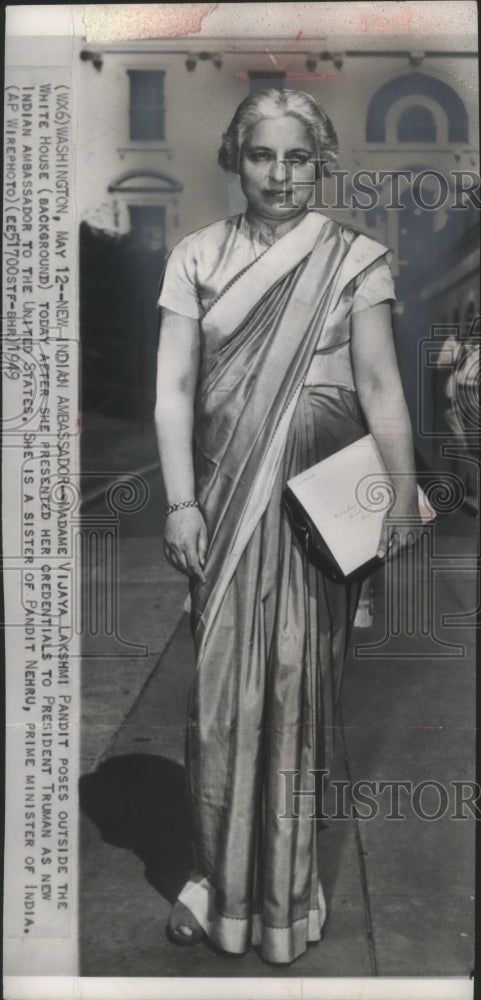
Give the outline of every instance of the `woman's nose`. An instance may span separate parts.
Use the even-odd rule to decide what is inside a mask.
[[[280,159],[277,159],[272,162],[270,171],[270,175],[271,179],[277,183],[284,183],[286,176],[286,169],[284,161]]]

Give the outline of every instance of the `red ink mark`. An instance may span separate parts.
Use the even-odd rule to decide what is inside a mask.
[[[269,45],[265,44],[263,46],[264,52],[268,55],[276,70],[286,73],[286,78],[289,78],[287,71],[288,66],[291,64],[293,56],[295,53],[295,49],[304,33],[301,28],[297,34],[290,47],[287,54],[288,58],[283,61],[283,65],[279,63],[274,54],[270,50]]]
[[[285,78],[287,80],[291,80],[332,79],[334,78],[339,79],[344,79],[342,73],[332,72],[312,72],[298,72],[286,73]]]
[[[295,39],[294,40],[290,49],[290,57],[286,60],[285,67],[286,71],[291,62],[297,45],[301,38],[303,34],[302,28],[300,29]]]
[[[277,70],[281,71],[281,68],[278,63],[273,53],[271,53],[269,47],[265,44],[263,47],[265,52],[266,52],[271,60],[274,66]]]
[[[308,80],[317,79],[321,80],[333,78],[340,79],[344,79],[341,73],[333,72],[332,73],[326,72],[293,72],[285,74],[284,80]],[[249,82],[250,78],[248,73],[243,71],[233,72],[233,77],[243,82]]]
[[[364,13],[361,19],[361,30],[364,34],[372,29],[379,32],[389,32],[401,29],[407,32],[412,32],[412,9],[406,8],[402,14],[387,16],[389,15],[379,15],[374,18]]]

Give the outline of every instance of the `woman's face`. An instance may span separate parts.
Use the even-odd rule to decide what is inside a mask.
[[[305,124],[295,117],[287,115],[281,117],[260,120],[256,125],[243,145],[241,154],[240,177],[242,189],[247,199],[250,211],[264,221],[281,222],[303,213],[313,194],[315,170],[313,162],[314,152]]]

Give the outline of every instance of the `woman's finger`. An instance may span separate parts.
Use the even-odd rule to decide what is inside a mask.
[[[207,530],[205,525],[202,525],[199,531],[198,537],[197,548],[199,562],[202,568],[204,566],[207,552],[208,539],[207,538]]]
[[[392,527],[391,526],[387,543],[386,558],[388,559],[392,559],[397,556],[401,548],[399,532]]]
[[[411,551],[415,546],[418,536],[418,532],[409,527],[396,525],[398,526],[392,526],[387,546],[387,558],[390,559],[405,551]]]
[[[181,568],[183,572],[189,574],[190,572],[189,561],[188,556],[185,550],[181,550],[179,554],[179,561]]]
[[[186,568],[183,563],[180,555],[175,547],[168,544],[169,543],[164,543],[164,553],[169,564],[175,569],[180,572],[186,573],[187,572]]]
[[[168,543],[164,541],[163,549],[165,558],[169,563],[175,567],[175,557],[173,551],[171,547]]]
[[[381,534],[377,552],[377,556],[382,559],[386,556],[390,539],[391,527],[388,523],[388,518],[387,513],[384,517],[381,530]]]
[[[201,565],[199,559],[196,546],[190,546],[186,551],[186,557],[189,575],[193,575],[199,578],[205,583],[205,576]]]

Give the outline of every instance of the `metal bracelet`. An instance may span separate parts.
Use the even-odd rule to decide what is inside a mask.
[[[199,504],[197,500],[189,500],[169,505],[166,509],[166,516],[180,509],[192,507],[199,507]]]

